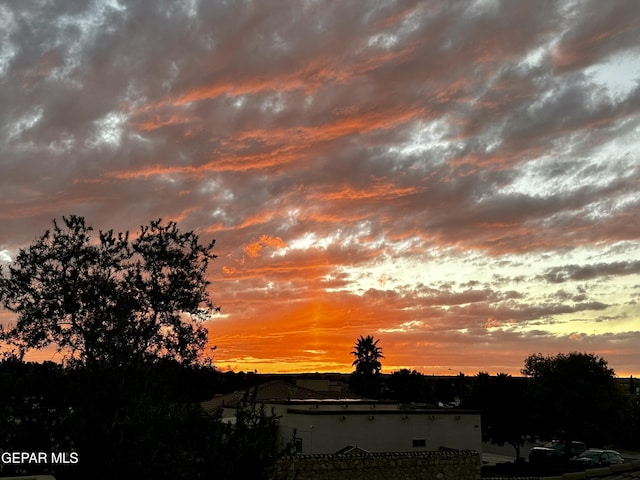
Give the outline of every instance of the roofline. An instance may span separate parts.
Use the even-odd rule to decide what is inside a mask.
[[[307,410],[292,408],[286,410],[289,414],[312,415],[342,415],[340,416],[364,415],[368,416],[375,415],[418,415],[441,416],[449,416],[454,415],[458,416],[469,415],[480,415],[480,411],[472,410],[455,410],[451,409],[445,410],[362,410],[323,410],[319,409],[315,410]]]
[[[399,405],[398,401],[388,400],[374,400],[358,398],[331,398],[309,399],[297,399],[293,398],[289,400],[279,399],[267,400],[260,400],[255,403],[283,404],[290,405],[307,405],[311,404],[326,405],[338,405],[342,404],[351,405]]]

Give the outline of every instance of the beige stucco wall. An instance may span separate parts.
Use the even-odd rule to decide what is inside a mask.
[[[287,409],[279,412],[280,435],[283,448],[294,436],[302,440],[302,454],[331,454],[348,445],[355,445],[369,452],[410,452],[433,451],[443,447],[456,449],[482,451],[480,415],[476,413],[452,413],[455,411],[412,412],[375,410],[325,411],[307,411],[296,409]],[[414,440],[425,440],[425,446],[414,446]]]

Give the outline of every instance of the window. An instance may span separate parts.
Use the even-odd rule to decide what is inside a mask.
[[[412,445],[414,448],[425,447],[426,447],[426,440],[424,439],[413,439],[412,441]]]

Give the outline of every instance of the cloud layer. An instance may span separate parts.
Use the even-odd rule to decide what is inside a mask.
[[[133,229],[155,218],[176,220],[208,240],[215,237],[219,258],[211,271],[212,295],[224,313],[211,322],[210,333],[219,367],[265,371],[351,371],[351,345],[361,334],[381,337],[386,371],[408,366],[430,374],[452,370],[518,373],[527,354],[578,350],[599,353],[620,373],[640,373],[635,347],[639,342],[640,164],[637,158],[640,129],[640,4],[633,0],[612,2],[351,2],[228,2],[183,1],[133,2],[113,0],[86,2],[26,1],[0,7],[0,169],[0,261],[6,261],[58,217],[72,213],[84,215],[95,228]]]

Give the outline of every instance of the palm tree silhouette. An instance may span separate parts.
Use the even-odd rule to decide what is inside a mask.
[[[351,380],[352,387],[356,393],[370,397],[377,397],[379,393],[378,379],[382,367],[380,359],[384,358],[381,347],[378,346],[379,339],[374,341],[374,336],[360,336],[355,345],[351,354],[356,357],[352,364],[355,368]]]
[[[374,341],[374,337],[370,335],[366,336],[360,336],[355,345],[351,354],[356,357],[352,364],[356,368],[354,373],[369,376],[374,376],[379,374],[382,366],[380,360],[380,359],[384,358],[381,347],[378,346],[379,339]]]

